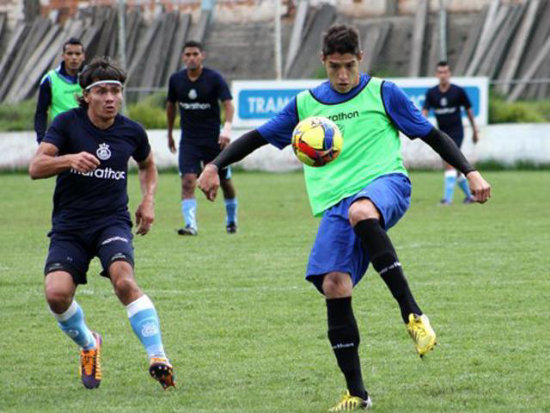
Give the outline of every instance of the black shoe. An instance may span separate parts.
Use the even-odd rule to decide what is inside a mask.
[[[236,223],[231,223],[226,226],[226,230],[228,234],[233,234],[237,232],[237,227]]]
[[[186,236],[194,236],[198,235],[197,230],[189,225],[184,228],[181,228],[177,230],[178,235]]]

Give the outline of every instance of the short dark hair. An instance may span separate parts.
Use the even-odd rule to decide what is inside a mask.
[[[83,53],[84,51],[84,47],[82,43],[78,38],[72,37],[66,41],[63,45],[63,49],[62,47],[63,52],[65,52],[66,46],[71,45],[80,45],[82,48]]]
[[[325,56],[335,53],[345,54],[350,53],[358,56],[360,52],[359,31],[354,27],[343,24],[331,26],[323,36],[322,47],[322,54]]]
[[[442,60],[437,63],[437,67],[442,67],[449,66],[448,62],[446,60]]]
[[[79,83],[84,92],[88,86],[95,82],[103,80],[116,80],[124,84],[127,78],[126,72],[122,69],[108,56],[101,57],[96,57],[84,68],[79,77]],[[78,98],[79,107],[83,108],[87,108],[87,104],[84,100],[83,95]]]
[[[203,49],[201,42],[193,40],[191,40],[185,42],[183,49],[184,50],[189,47],[196,48],[198,48],[202,53]]]

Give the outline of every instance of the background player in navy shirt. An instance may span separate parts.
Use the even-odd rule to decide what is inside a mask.
[[[428,116],[429,110],[433,109],[437,120],[438,128],[449,135],[460,149],[462,144],[464,133],[461,112],[461,108],[464,107],[473,130],[472,138],[475,145],[478,141],[478,133],[470,101],[465,91],[462,87],[450,83],[451,71],[447,61],[440,61],[437,65],[436,76],[439,80],[439,85],[435,86],[427,91],[422,112],[424,116]],[[463,174],[458,175],[457,171],[452,166],[445,162],[444,185],[444,195],[441,201],[441,205],[449,205],[452,203],[455,184],[456,182],[465,194],[464,203],[469,204],[475,202],[472,196],[466,179]]]
[[[102,275],[109,278],[120,301],[126,307],[131,326],[146,350],[150,361],[149,373],[166,388],[174,385],[172,366],[166,357],[162,341],[158,317],[153,303],[140,289],[134,277],[133,267],[132,224],[128,209],[127,180],[127,165],[130,157],[135,158],[139,168],[139,177],[143,198],[136,211],[137,234],[144,235],[148,233],[154,219],[154,198],[157,182],[157,172],[147,135],[142,126],[118,113],[122,98],[122,88],[127,75],[106,58],[97,58],[82,73],[80,80],[84,95],[79,99],[80,107],[63,113],[56,117],[30,163],[29,172],[33,180],[57,175],[53,201],[52,228],[49,234],[50,244],[45,266],[45,293],[47,302],[62,331],[81,347],[81,379],[86,388],[98,388],[102,378],[100,361],[102,341],[101,335],[90,330],[85,322],[83,311],[74,298],[77,286],[87,282],[86,274],[92,257],[98,256],[103,268]]]
[[[196,215],[197,203],[194,193],[198,176],[203,166],[213,160],[230,142],[231,125],[234,112],[231,93],[226,82],[218,72],[203,66],[205,55],[199,42],[189,41],[184,45],[183,58],[185,68],[170,76],[166,110],[168,129],[168,146],[174,154],[177,148],[172,133],[176,114],[176,102],[179,102],[181,122],[181,138],[179,148],[179,168],[182,186],[182,196],[181,209],[185,226],[177,231],[181,235],[197,235],[197,222]],[[231,168],[220,169],[221,185],[225,200],[226,214],[226,231],[234,234],[237,230],[237,200],[235,190],[231,180]],[[225,110],[225,123],[220,133],[220,100]]]

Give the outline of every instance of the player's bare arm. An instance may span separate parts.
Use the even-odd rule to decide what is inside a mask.
[[[219,140],[220,148],[223,149],[229,145],[231,136],[231,130],[234,113],[234,107],[232,101],[229,99],[222,102],[225,112],[225,121],[224,126],[220,134]]]
[[[211,163],[206,165],[197,181],[198,188],[202,190],[208,200],[213,201],[215,200],[220,184],[220,179],[218,173],[218,167]]]
[[[484,179],[478,171],[474,170],[466,175],[472,195],[476,201],[480,203],[484,203],[490,199],[491,193],[491,187],[489,183]]]
[[[472,128],[472,139],[474,144],[476,144],[479,140],[479,136],[477,127],[475,123],[475,118],[473,112],[471,108],[466,109],[467,116],[468,118]]]
[[[167,127],[168,139],[168,146],[171,152],[174,153],[176,152],[176,147],[175,142],[173,138],[173,128],[175,120],[176,114],[176,106],[175,102],[167,101],[166,106]]]
[[[157,186],[158,175],[152,152],[151,152],[146,159],[138,163],[139,173],[139,177],[142,195],[142,200],[137,209],[135,215],[137,229],[136,233],[140,235],[146,235],[150,230],[155,217],[154,208],[154,198]]]
[[[52,144],[43,142],[39,146],[29,165],[29,174],[32,179],[39,179],[51,177],[69,169],[73,169],[79,172],[84,173],[90,172],[94,170],[100,165],[100,161],[92,154],[87,152],[83,152],[58,156],[58,148]]]

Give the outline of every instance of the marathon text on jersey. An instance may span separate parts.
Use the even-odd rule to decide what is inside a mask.
[[[73,169],[70,170],[71,173],[89,177],[92,177],[100,179],[121,180],[126,179],[126,171],[118,171],[108,167],[106,168],[99,168],[89,172],[84,173]]]

